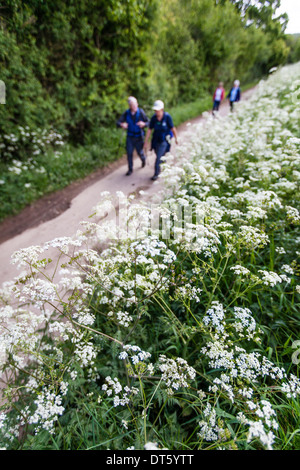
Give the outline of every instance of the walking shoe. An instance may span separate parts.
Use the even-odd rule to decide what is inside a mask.
[[[128,170],[128,173],[127,171],[126,176],[128,176],[132,174],[132,170]]]
[[[150,179],[154,181],[158,179],[158,175],[155,175]]]
[[[144,168],[146,164],[146,159],[142,160],[142,168]]]

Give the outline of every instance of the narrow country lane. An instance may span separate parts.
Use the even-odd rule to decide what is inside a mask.
[[[121,191],[126,196],[138,191],[143,190],[147,193],[141,197],[149,197],[153,196],[163,189],[161,181],[152,182],[150,179],[153,174],[155,157],[154,152],[149,152],[147,158],[147,163],[145,168],[141,169],[139,159],[135,160],[135,166],[133,174],[129,177],[125,176],[127,169],[127,164],[123,163],[104,177],[91,184],[76,196],[72,200],[69,207],[57,216],[37,226],[30,228],[8,240],[4,241],[0,246],[0,287],[6,282],[12,281],[20,272],[16,265],[11,263],[11,257],[13,253],[23,248],[42,245],[47,242],[56,238],[67,236],[71,237],[75,235],[77,231],[82,229],[80,223],[83,221],[88,221],[93,209],[100,200],[100,194],[104,191],[108,191],[114,196],[117,191]],[[205,117],[201,116],[178,127],[179,145],[173,144],[171,151],[174,156],[179,155],[184,149],[184,144],[188,143],[190,137],[198,123],[202,121]],[[221,117],[226,115],[230,109],[227,100],[221,107],[219,112]],[[249,99],[256,88],[253,88],[243,93],[243,100]],[[52,254],[49,250],[48,257],[57,256],[54,249]]]

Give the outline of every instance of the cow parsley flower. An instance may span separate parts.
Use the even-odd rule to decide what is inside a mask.
[[[172,359],[168,358],[164,355],[160,355],[159,360],[159,364],[158,368],[162,373],[162,379],[165,383],[167,387],[168,394],[173,395],[174,391],[180,388],[189,388],[189,381],[193,380],[196,376],[196,372],[194,368],[188,365],[187,361],[179,357]]]
[[[276,273],[271,271],[261,270],[257,271],[261,273],[262,273],[262,281],[265,285],[273,287],[276,285],[281,283],[282,282],[282,278]]]

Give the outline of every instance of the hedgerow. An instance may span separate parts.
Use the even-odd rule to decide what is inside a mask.
[[[1,292],[1,330],[2,375],[5,380],[0,424],[2,447],[9,449],[163,449],[186,450],[213,449],[299,449],[299,396],[300,388],[298,360],[300,272],[299,267],[300,220],[299,205],[299,112],[300,66],[294,65],[280,70],[261,83],[252,99],[240,103],[235,112],[224,118],[207,115],[202,124],[191,128],[190,143],[182,146],[180,156],[167,155],[161,175],[165,185],[159,199],[151,200],[144,194],[127,198],[121,193],[103,193],[92,219],[73,238],[63,237],[43,245],[23,249],[14,254],[13,261],[25,269],[15,281],[6,283]]]

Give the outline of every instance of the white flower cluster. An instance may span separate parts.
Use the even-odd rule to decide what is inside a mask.
[[[6,418],[6,414],[2,412],[0,414],[0,428],[1,430],[4,426],[4,425]]]
[[[235,398],[234,389],[232,383],[231,385],[232,378],[225,374],[221,374],[219,379],[217,376],[213,381],[214,385],[210,386],[209,387],[209,391],[216,393],[220,391],[221,389],[225,391],[229,399],[233,404],[235,400]]]
[[[144,445],[144,449],[147,450],[159,450],[158,444],[155,442],[148,442]]]
[[[267,217],[267,211],[258,206],[248,206],[246,216],[247,219],[252,220],[263,219]]]
[[[37,129],[33,131],[28,127],[18,126],[17,132],[9,134],[4,134],[0,136],[0,154],[7,159],[20,154],[25,145],[28,153],[28,145],[30,148],[31,155],[24,164],[15,159],[12,159],[13,167],[9,167],[9,170],[15,172],[14,170],[22,166],[25,171],[29,168],[32,171],[35,167],[35,161],[32,159],[46,150],[47,145],[51,145],[55,148],[55,146],[60,146],[64,145],[61,134],[56,131],[44,129],[45,130]],[[55,152],[55,157],[58,157],[60,154],[56,149]]]
[[[144,444],[144,449],[147,450],[151,450],[149,451],[154,450],[152,451],[159,450],[167,450],[169,449],[164,447],[160,448],[157,443],[158,442],[146,442],[145,446]]]
[[[176,290],[176,294],[178,297],[182,297],[191,300],[196,300],[194,301],[199,302],[201,301],[200,297],[202,290],[202,289],[196,287],[188,284],[187,285],[178,287]]]
[[[246,276],[251,273],[250,272],[249,269],[246,268],[240,265],[237,265],[230,268],[230,269],[234,271],[235,274],[239,275]]]
[[[49,303],[53,304],[58,298],[57,289],[57,285],[47,280],[41,279],[32,279],[20,289],[15,288],[15,294],[21,303],[22,302],[30,301],[32,303],[42,308],[45,303]]]
[[[290,222],[291,223],[296,225],[300,223],[300,215],[299,210],[295,208],[290,206],[286,206],[286,210],[288,219]]]
[[[276,273],[271,271],[261,270],[257,271],[261,273],[262,273],[262,280],[263,284],[273,287],[283,282],[283,281],[287,281],[288,283],[289,279],[284,275],[279,275]]]
[[[114,407],[121,406],[125,406],[129,404],[132,397],[138,394],[139,392],[138,388],[125,386],[124,389],[117,378],[113,379],[109,376],[104,379],[106,383],[102,385],[102,390],[106,393],[108,397],[113,396]]]
[[[133,365],[135,365],[146,360],[152,356],[149,352],[142,351],[141,348],[135,345],[124,345],[123,347],[123,351],[119,354],[119,358],[122,359],[130,358],[131,361]],[[131,353],[130,355],[127,353]]]
[[[87,236],[78,231],[75,237],[59,237],[44,243],[44,245],[40,246],[31,246],[27,248],[23,248],[13,253],[10,261],[14,264],[18,264],[18,266],[30,266],[33,268],[37,266],[40,267],[44,266],[46,260],[44,260],[44,264],[41,264],[40,256],[46,251],[50,248],[57,248],[62,252],[66,254],[69,252],[69,247],[78,247],[82,246],[83,242],[87,240]]]
[[[28,420],[29,424],[34,424],[36,432],[40,429],[44,429],[52,433],[54,432],[54,425],[60,415],[62,415],[64,411],[64,408],[62,404],[62,396],[58,395],[53,392],[49,390],[45,389],[37,398],[34,402],[36,406],[36,410],[32,415],[28,416]]]
[[[223,307],[223,305],[216,301],[212,302],[212,308],[208,309],[206,314],[203,318],[203,322],[205,326],[207,326],[215,328],[218,332],[223,333],[225,330],[225,322],[224,324],[225,317],[225,313]]]
[[[250,310],[246,308],[234,307],[234,316],[236,320],[233,326],[235,330],[239,333],[241,337],[245,337],[249,340],[257,337],[257,327],[255,319],[254,319]]]
[[[11,261],[14,264],[18,264],[18,266],[25,266],[34,264],[38,262],[40,254],[44,252],[44,248],[40,246],[30,246],[30,247],[19,250],[12,254]]]
[[[76,321],[82,325],[93,325],[95,321],[95,316],[94,314],[90,312],[89,308],[83,305],[82,304],[83,299],[82,297],[74,307],[74,311],[72,315],[72,318],[76,319]]]
[[[294,274],[294,269],[289,265],[286,264],[282,266],[281,269],[282,270],[287,273],[290,274]]]
[[[275,438],[274,433],[271,431],[266,431],[264,426],[262,422],[260,421],[248,421],[248,423],[250,427],[248,435],[248,442],[249,442],[255,438],[258,438],[266,449],[268,450],[272,450],[272,448]]]
[[[169,395],[173,395],[174,391],[183,388],[188,388],[190,381],[195,379],[196,375],[196,372],[194,368],[188,365],[187,361],[179,357],[172,359],[168,358],[164,355],[159,355],[159,365],[158,367],[162,374],[161,378],[165,383],[167,387],[167,391]]]
[[[50,248],[56,248],[60,250],[64,253],[67,254],[69,251],[69,247],[78,247],[82,246],[83,242],[86,241],[87,237],[80,232],[78,232],[76,236],[77,237],[71,238],[73,237],[59,237],[45,243],[43,247],[44,250],[48,250]]]
[[[120,311],[116,312],[110,311],[107,315],[108,317],[112,317],[116,318],[117,323],[122,326],[127,327],[128,327],[133,320],[133,318],[128,312],[124,312]]]
[[[97,355],[97,352],[95,344],[91,341],[87,341],[83,340],[83,335],[81,334],[77,334],[77,335],[71,338],[71,340],[74,344],[75,346],[74,355],[76,358],[80,363],[82,367],[92,366]]]
[[[142,254],[144,258],[137,258],[138,262],[143,262],[148,254],[153,259],[160,257],[163,264],[171,264],[176,260],[176,256],[174,252],[169,249],[164,242],[160,241],[157,237],[153,236],[148,237],[143,239],[139,241],[132,242],[129,248],[130,252],[133,252],[138,255]]]
[[[274,418],[276,414],[271,405],[268,401],[262,399],[260,405],[249,401],[247,404],[252,413],[253,413],[261,419],[258,421],[249,420],[245,423],[249,425],[248,442],[249,442],[254,438],[258,438],[267,450],[272,450],[272,447],[275,440],[275,436],[272,430],[278,430],[278,423]]]
[[[210,341],[200,351],[210,359],[209,365],[215,369],[227,369],[232,381],[236,378],[247,381],[252,382],[268,376],[275,381],[287,380],[287,375],[284,369],[276,366],[265,357],[256,352],[248,352],[243,348],[234,344],[232,340],[227,340],[230,335],[229,330],[233,328],[238,334],[247,339],[253,339],[258,340],[261,330],[257,328],[256,322],[253,318],[249,309],[234,307],[234,316],[237,321],[233,324],[229,315],[227,319],[224,310],[220,304],[216,304],[209,312],[209,316],[206,317],[206,325],[214,335],[214,341]],[[290,386],[293,387],[294,380],[292,375]],[[289,390],[286,384],[284,389]],[[223,377],[223,382],[227,380]]]
[[[289,381],[287,383],[283,383],[282,387],[282,391],[285,393],[288,398],[297,398],[300,394],[300,379],[293,374],[291,374],[290,377]]]
[[[40,339],[36,332],[37,329],[43,327],[48,318],[43,314],[35,314],[31,311],[28,312],[19,308],[15,309],[10,306],[0,308],[0,330],[1,334],[0,351],[0,364],[5,367],[7,355],[12,355],[14,363],[19,367],[23,367],[26,362],[26,352],[35,350],[39,343]]]
[[[238,235],[240,244],[244,246],[249,249],[254,249],[258,247],[263,246],[269,243],[269,239],[268,235],[262,232],[262,231],[255,227],[247,226],[241,226]]]
[[[199,439],[210,442],[211,441],[216,441],[220,439],[227,440],[223,438],[226,436],[223,429],[219,426],[216,411],[208,401],[203,413],[205,419],[200,421],[198,424],[201,430],[197,434]]]
[[[242,193],[238,193],[235,195],[236,199],[249,204],[248,211],[255,210],[256,214],[260,214],[258,218],[265,217],[266,213],[265,209],[272,209],[278,207],[282,207],[282,203],[277,195],[274,191],[259,190],[255,192],[251,190],[248,190]],[[261,209],[261,211],[258,210]]]

